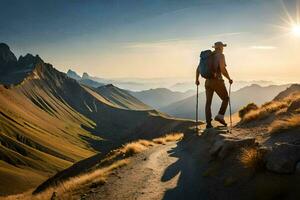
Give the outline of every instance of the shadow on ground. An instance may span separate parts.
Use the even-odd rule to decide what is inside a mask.
[[[204,134],[209,134],[209,131],[204,131],[201,137],[194,134],[186,134],[182,141],[178,142],[177,146],[168,152],[170,156],[178,158],[176,162],[167,167],[161,179],[162,182],[166,182],[170,180],[179,174],[179,178],[176,187],[166,191],[163,198],[164,200],[183,199],[187,199],[191,200],[196,199],[208,199],[209,195],[207,192],[207,184],[204,182],[202,174],[203,170],[207,167],[207,163],[204,162],[209,159],[207,154],[205,155],[206,150],[207,146],[201,138]]]

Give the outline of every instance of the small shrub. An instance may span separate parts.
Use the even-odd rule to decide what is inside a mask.
[[[293,115],[289,117],[284,119],[274,121],[270,126],[269,129],[269,133],[271,134],[278,133],[282,131],[286,131],[292,129],[300,127],[300,115]]]
[[[240,110],[239,111],[239,117],[242,119],[245,115],[245,114],[249,113],[249,111],[253,110],[257,110],[258,108],[258,106],[257,105],[253,103],[249,103],[249,104],[245,106]]]
[[[258,151],[260,150],[254,147],[243,148],[242,150],[238,158],[238,159],[242,165],[246,168],[255,170],[256,171],[262,169],[264,166],[263,158],[263,154],[262,151]]]
[[[129,143],[124,146],[123,147],[120,151],[122,153],[128,156],[130,156],[141,152],[147,149],[147,147],[142,144],[141,144],[137,142],[132,142],[134,143]]]

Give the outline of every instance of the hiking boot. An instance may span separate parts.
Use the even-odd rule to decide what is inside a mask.
[[[216,121],[217,121],[222,124],[222,125],[227,126],[227,124],[224,119],[224,116],[219,114],[214,118],[215,120]]]
[[[206,126],[206,130],[207,129],[213,128],[212,124],[210,123],[209,122]]]

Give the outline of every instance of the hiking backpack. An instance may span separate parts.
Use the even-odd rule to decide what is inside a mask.
[[[200,62],[198,68],[198,72],[200,69],[200,73],[203,78],[207,79],[211,79],[215,77],[215,70],[213,64],[214,54],[215,53],[210,50],[204,50],[206,51],[202,51],[200,55]]]

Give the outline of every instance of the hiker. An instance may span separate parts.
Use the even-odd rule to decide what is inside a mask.
[[[221,42],[216,42],[213,47],[215,49],[214,51],[208,50],[201,52],[200,58],[200,63],[196,71],[196,83],[197,87],[200,84],[199,79],[199,75],[206,79],[205,83],[206,97],[205,113],[206,117],[206,128],[211,128],[213,127],[211,123],[212,119],[211,108],[212,100],[214,92],[221,98],[222,102],[220,109],[218,113],[214,119],[223,125],[228,126],[224,119],[224,115],[226,111],[229,102],[229,98],[228,94],[222,75],[228,79],[230,84],[234,83],[233,82],[228,73],[226,67],[225,57],[223,53],[223,48],[227,46]]]

